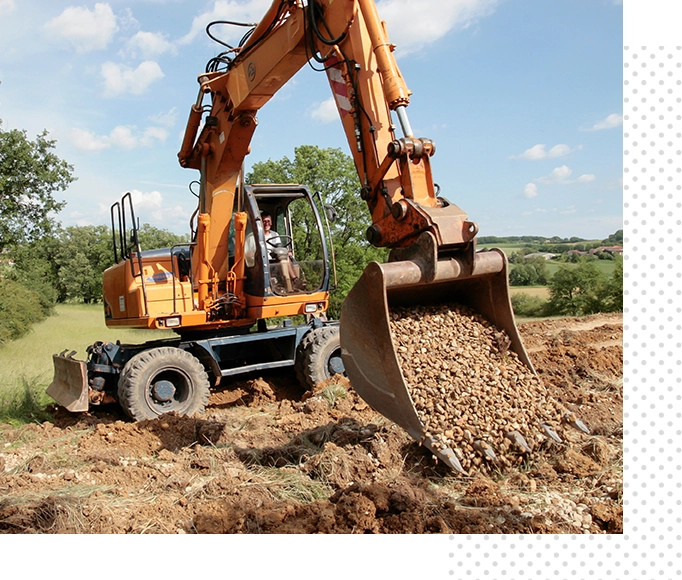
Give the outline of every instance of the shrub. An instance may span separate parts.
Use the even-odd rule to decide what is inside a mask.
[[[0,344],[21,337],[30,330],[31,324],[42,320],[47,316],[39,295],[17,282],[0,277]]]
[[[514,314],[518,316],[539,317],[547,315],[547,301],[544,300],[537,296],[532,296],[524,292],[520,292],[511,296],[511,301]]]

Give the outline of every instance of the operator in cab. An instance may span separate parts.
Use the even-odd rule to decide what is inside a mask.
[[[287,268],[289,276],[285,276],[298,287],[300,283],[292,260],[293,256],[290,250],[283,266],[273,254],[271,250],[278,247],[285,247],[278,232],[272,229],[273,219],[270,213],[264,210],[261,214],[261,222],[263,226],[264,234],[264,240],[270,256],[271,267],[276,265]],[[248,267],[253,267],[256,250],[256,245],[254,233],[250,232],[247,236],[245,242],[245,262]]]

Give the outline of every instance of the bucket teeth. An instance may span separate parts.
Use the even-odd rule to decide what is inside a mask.
[[[467,474],[456,455],[450,448],[445,448],[447,449],[442,450],[438,455],[442,460],[445,455],[445,462],[458,472],[465,475]]]
[[[441,442],[429,436],[425,436],[422,440],[423,445],[429,449],[436,457],[438,459],[442,461],[456,471],[467,476],[467,473],[462,466],[457,456],[452,449]]]
[[[590,430],[574,413],[570,412],[566,412],[562,418],[562,422],[586,434],[590,434]]]
[[[559,436],[548,424],[542,422],[541,427],[542,429],[545,434],[555,441],[559,443],[563,442],[561,438]]]
[[[526,440],[521,434],[520,432],[516,431],[511,431],[506,434],[507,438],[514,443],[524,451],[531,454],[532,450]]]
[[[484,441],[480,440],[476,440],[473,445],[476,450],[485,458],[490,460],[495,463],[497,463],[497,457],[493,449],[489,444]]]

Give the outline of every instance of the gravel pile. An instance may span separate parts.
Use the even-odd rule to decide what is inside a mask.
[[[480,468],[484,470],[497,460],[498,467],[510,463],[504,453],[511,448],[516,452],[523,451],[521,444],[512,441],[508,434],[516,432],[522,435],[530,448],[536,447],[539,441],[546,439],[541,424],[549,424],[554,430],[560,424],[564,409],[549,398],[539,378],[530,371],[509,348],[510,340],[504,332],[497,329],[482,317],[460,304],[391,309],[390,327],[399,362],[405,381],[426,434],[455,451],[464,469]],[[489,452],[492,446],[496,459]]]

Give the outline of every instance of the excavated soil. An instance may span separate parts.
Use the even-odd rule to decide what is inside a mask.
[[[206,414],[193,418],[169,416],[136,424],[128,421],[114,405],[85,415],[52,410],[53,421],[16,428],[0,425],[0,531],[6,533],[521,533],[622,533],[622,316],[598,315],[584,318],[546,320],[519,325],[529,355],[550,396],[581,418],[591,430],[591,435],[564,429],[562,445],[546,440],[533,456],[517,455],[510,469],[466,476],[454,474],[402,430],[369,408],[341,377],[318,386],[314,392],[302,392],[292,372],[269,373],[229,382],[213,393]]]

